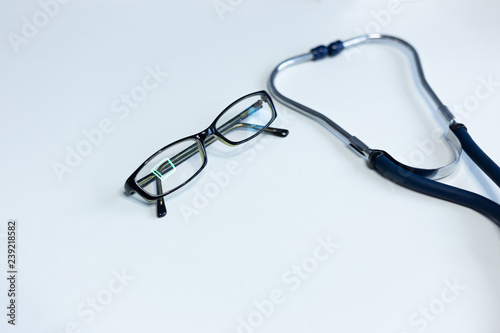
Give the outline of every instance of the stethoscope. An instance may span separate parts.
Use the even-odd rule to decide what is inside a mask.
[[[271,95],[280,102],[320,123],[330,130],[366,159],[368,166],[384,177],[395,183],[412,190],[461,205],[477,211],[491,220],[500,228],[500,205],[493,201],[478,194],[452,186],[435,181],[451,174],[455,169],[459,161],[463,149],[471,159],[496,185],[500,187],[500,169],[480,148],[473,140],[463,124],[456,122],[454,115],[440,100],[426,81],[418,54],[410,44],[399,38],[391,36],[378,34],[361,35],[345,41],[336,41],[327,46],[320,46],[313,48],[310,52],[290,58],[280,63],[273,71],[269,79],[268,84]],[[280,93],[276,87],[275,82],[279,73],[290,67],[310,61],[315,61],[336,56],[344,50],[368,43],[383,43],[385,42],[399,46],[409,52],[418,82],[433,108],[441,115],[449,128],[447,139],[454,153],[454,161],[444,166],[431,169],[418,168],[403,164],[395,159],[385,151],[371,148],[359,139],[348,132],[323,114],[293,100]]]

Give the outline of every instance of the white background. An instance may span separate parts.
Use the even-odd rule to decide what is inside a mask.
[[[219,1],[232,9],[218,12],[211,1],[74,1],[59,5],[54,15],[21,44],[15,46],[8,40],[43,9],[37,1],[2,0],[0,11],[0,150],[1,154],[0,229],[2,271],[6,271],[6,222],[13,218],[18,219],[18,314],[16,327],[6,324],[7,286],[3,277],[0,292],[1,332],[237,332],[242,319],[249,325],[238,332],[498,332],[500,328],[500,235],[497,227],[476,212],[394,186],[366,167],[366,163],[323,127],[277,103],[278,118],[273,125],[291,130],[286,139],[264,137],[225,156],[214,151],[204,172],[186,190],[167,199],[168,216],[157,220],[154,207],[123,196],[123,181],[154,151],[175,140],[204,129],[226,105],[245,94],[266,88],[267,77],[278,62],[317,46],[371,31],[392,34],[407,40],[419,51],[426,76],[440,98],[454,111],[466,102],[470,111],[460,117],[474,138],[494,160],[499,161],[498,134],[500,88],[494,87],[487,98],[476,99],[476,89],[487,93],[480,78],[500,82],[499,4],[495,1],[401,1],[391,14],[387,0],[357,1],[294,0],[284,1]],[[298,67],[281,75],[278,83],[283,92],[325,113],[373,148],[385,149],[398,158],[430,166],[448,162],[447,148],[440,143],[429,143],[434,130],[444,128],[415,88],[406,57],[395,49],[373,45],[352,53]],[[106,118],[113,127],[80,163],[58,179],[52,165],[65,162],[68,147],[75,149]],[[500,194],[465,157],[447,183],[482,193],[498,201]],[[150,68],[169,74],[128,114],[114,112],[122,95],[139,89]],[[324,261],[317,262],[318,239],[330,239],[339,245]],[[289,281],[292,267],[306,265],[311,272],[297,285]],[[217,183],[212,176],[224,173],[228,165],[237,166],[238,173]],[[282,291],[282,303],[268,306],[272,290]],[[113,276],[125,272],[129,279],[122,284]],[[454,293],[448,287],[455,282],[463,287]],[[428,320],[419,313],[430,307]],[[269,307],[259,312],[255,302]],[[96,298],[97,308],[89,305]]]

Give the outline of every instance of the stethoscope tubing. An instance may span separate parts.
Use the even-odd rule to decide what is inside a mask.
[[[381,151],[374,151],[369,159],[371,167],[379,174],[385,178],[399,185],[414,191],[457,204],[474,210],[486,217],[500,227],[500,205],[489,199],[475,193],[452,186],[435,181],[413,173],[402,167],[385,152]]]
[[[467,128],[462,124],[457,123],[451,126],[451,128],[461,143],[464,151],[485,174],[500,188],[500,167],[479,147],[469,134]]]
[[[382,176],[395,183],[411,190],[467,207],[476,211],[488,218],[500,227],[500,205],[493,201],[478,194],[452,186],[441,183],[434,180],[445,177],[452,173],[458,164],[463,149],[474,162],[496,185],[500,187],[500,169],[473,140],[464,125],[456,122],[452,113],[441,101],[434,92],[426,80],[417,51],[407,42],[397,37],[377,34],[358,36],[345,41],[337,41],[327,46],[319,46],[313,49],[308,53],[290,58],[280,63],[271,73],[268,84],[271,95],[278,101],[312,119],[322,124],[344,141],[367,160],[369,166]],[[280,92],[274,84],[279,73],[290,67],[310,61],[320,60],[328,56],[332,57],[337,55],[346,48],[352,47],[363,43],[375,41],[386,41],[393,42],[407,50],[411,56],[419,84],[435,109],[442,117],[449,127],[448,140],[455,153],[455,160],[447,165],[439,168],[431,169],[421,169],[409,166],[399,162],[383,150],[372,149],[356,137],[352,135],[332,120],[323,114],[291,99]]]

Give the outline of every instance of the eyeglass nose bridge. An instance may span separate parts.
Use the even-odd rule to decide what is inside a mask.
[[[211,135],[215,135],[215,127],[216,126],[212,125],[211,126],[207,128],[199,133],[195,135],[195,138],[199,140],[203,143],[205,143],[205,140]]]
[[[205,147],[213,143],[217,140],[229,146],[233,146],[234,145],[226,141],[224,137],[217,131],[215,127],[215,123],[214,123],[206,129],[199,133],[194,136],[195,138],[201,142],[204,149],[205,149]]]

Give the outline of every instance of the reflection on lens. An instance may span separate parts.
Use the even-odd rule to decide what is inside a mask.
[[[218,120],[216,124],[217,131],[227,139],[236,143],[246,140],[260,133],[272,120],[273,112],[269,102],[265,95],[257,94],[248,97],[240,101],[225,112]]]
[[[152,195],[160,195],[168,193],[178,188],[187,182],[202,168],[204,161],[201,144],[197,141],[193,139],[186,139],[177,143],[171,145],[161,151],[151,158],[145,166],[140,170],[135,179],[136,183],[148,193]]]

